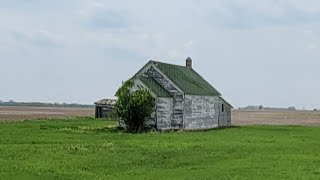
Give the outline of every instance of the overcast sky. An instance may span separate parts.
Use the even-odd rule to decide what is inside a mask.
[[[236,107],[252,104],[283,107],[292,106],[312,108],[320,106],[320,0],[203,0],[196,1],[186,0],[104,0],[0,0],[0,100],[59,102],[91,103],[102,98],[112,97],[122,81],[129,78],[151,59],[176,64],[184,65],[186,57],[190,56],[193,60],[194,68],[215,87],[220,91],[224,98]]]

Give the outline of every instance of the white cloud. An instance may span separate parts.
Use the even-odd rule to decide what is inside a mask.
[[[307,29],[306,28],[303,32],[305,33],[303,34],[310,36],[308,35],[313,35],[313,30]]]
[[[318,48],[316,44],[309,44],[308,48],[311,49],[317,49]]]
[[[298,9],[303,11],[307,13],[315,13],[319,14],[320,12],[320,1],[318,0],[309,0],[305,1],[297,0],[289,0],[291,1],[287,1],[289,2],[295,7]]]
[[[168,52],[169,58],[175,59],[179,59],[183,57],[183,55],[177,50],[169,50]]]
[[[79,14],[83,16],[87,16],[86,17],[93,14],[94,13],[98,11],[102,11],[100,10],[105,9],[105,4],[100,1],[94,0],[89,0],[88,2],[84,3],[84,7],[82,9],[75,11]]]
[[[190,40],[184,44],[184,47],[188,49],[191,49],[194,43],[193,44],[193,40]]]
[[[93,7],[102,8],[106,6],[102,3],[97,1],[93,1],[95,2],[92,2],[92,5]]]

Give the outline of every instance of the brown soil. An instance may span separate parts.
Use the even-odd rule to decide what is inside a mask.
[[[53,118],[74,117],[92,116],[91,117],[94,115],[94,108],[77,108],[55,107],[1,107],[0,105],[0,121],[20,121],[28,119]]]
[[[233,125],[251,125],[255,124],[264,125],[309,125],[320,126],[320,112],[314,111],[300,111],[280,110],[234,110],[232,113],[232,121]]]
[[[320,112],[308,111],[300,111],[278,110],[259,110],[254,111],[250,110],[234,110],[232,113],[232,124],[237,126],[238,125],[297,125],[309,125],[320,126]],[[79,117],[87,116],[92,117],[94,116],[94,108],[80,108],[46,107],[0,107],[0,121],[20,121],[28,119],[53,118]]]

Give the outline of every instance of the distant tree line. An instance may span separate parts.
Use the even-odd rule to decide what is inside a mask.
[[[287,108],[281,108],[269,107],[265,107],[262,105],[254,106],[256,105],[248,105],[248,106],[240,108],[238,109],[253,110],[298,110],[293,106],[291,106]]]
[[[89,105],[73,103],[50,103],[32,102],[16,102],[12,100],[7,101],[9,102],[5,102],[1,100],[0,101],[0,106],[23,106],[40,107],[72,107],[87,108],[91,108],[95,106],[93,105]]]

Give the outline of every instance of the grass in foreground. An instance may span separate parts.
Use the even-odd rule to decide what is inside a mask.
[[[100,121],[88,118],[80,118],[76,119],[35,121],[15,123],[0,123],[0,179],[320,179],[320,127],[260,126],[241,127],[201,132],[182,132],[138,134],[130,134],[114,131],[115,122]]]

